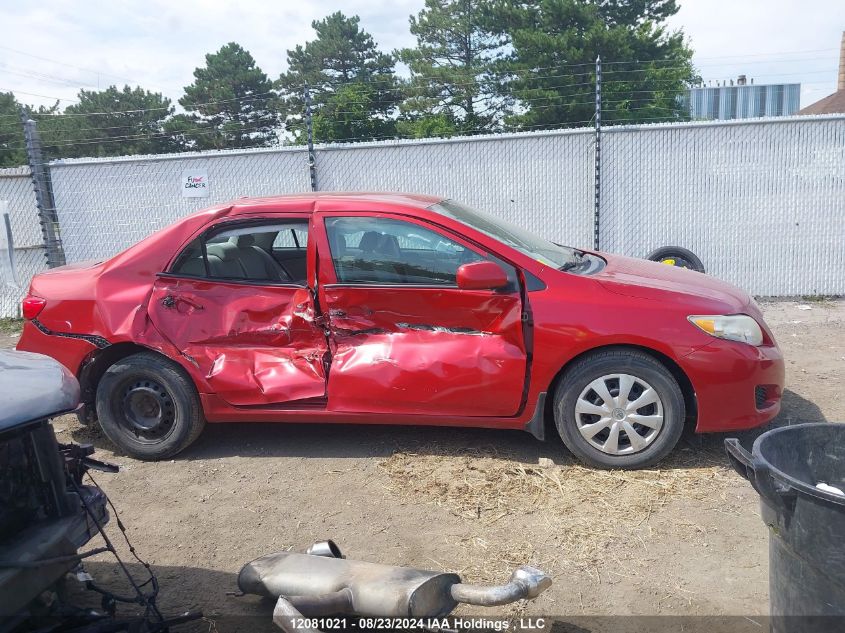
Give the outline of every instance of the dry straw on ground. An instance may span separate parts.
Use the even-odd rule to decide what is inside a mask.
[[[471,525],[475,536],[466,543],[473,552],[469,559],[472,571],[485,578],[500,577],[503,570],[532,560],[532,542],[552,540],[560,554],[559,560],[532,562],[588,570],[596,563],[614,556],[622,563],[635,559],[630,552],[645,544],[641,535],[648,533],[651,518],[664,506],[675,501],[712,499],[715,492],[730,512],[731,500],[726,493],[737,478],[714,449],[681,449],[658,469],[634,471],[602,471],[584,467],[567,458],[540,460],[541,464],[530,464],[490,447],[458,448],[438,445],[424,447],[414,452],[396,452],[379,464],[389,477],[388,491],[407,499],[444,506]],[[483,535],[493,530],[519,525],[508,539],[491,539],[499,547],[492,547]]]

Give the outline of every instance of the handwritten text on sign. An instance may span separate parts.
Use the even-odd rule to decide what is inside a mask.
[[[209,183],[207,170],[183,170],[181,180],[181,187],[182,197],[209,197]]]

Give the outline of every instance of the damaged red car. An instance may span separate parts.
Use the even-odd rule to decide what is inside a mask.
[[[18,348],[53,356],[74,373],[82,385],[83,421],[98,421],[106,435],[129,455],[143,459],[169,458],[192,444],[207,423],[250,421],[463,426],[526,430],[542,440],[557,435],[577,458],[597,467],[633,468],[651,465],[672,451],[686,425],[700,432],[732,431],[762,425],[778,414],[784,379],[783,357],[755,302],[744,291],[704,274],[651,262],[561,246],[451,200],[419,195],[323,193],[237,200],[186,217],[107,261],[63,266],[35,277],[22,307],[27,321]]]

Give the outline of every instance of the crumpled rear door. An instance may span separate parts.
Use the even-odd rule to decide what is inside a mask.
[[[237,406],[272,405],[326,397],[325,359],[327,348],[325,333],[315,323],[313,298],[308,288],[289,286],[268,286],[160,276],[155,283],[147,308],[153,326],[205,375],[208,388],[229,404]]]

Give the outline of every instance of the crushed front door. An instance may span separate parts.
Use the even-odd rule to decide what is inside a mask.
[[[515,270],[511,270],[513,282],[509,288],[500,290],[463,290],[454,285],[454,270],[459,263],[490,257],[472,250],[458,236],[447,236],[417,220],[369,213],[353,214],[316,214],[311,228],[321,241],[319,298],[331,341],[331,363],[328,382],[327,407],[330,411],[458,416],[515,416],[521,409],[526,380],[527,354],[524,337],[523,302]],[[433,283],[425,283],[426,268],[433,268]],[[336,268],[349,265],[351,276]]]
[[[305,287],[246,284],[204,279],[183,278],[161,275],[155,283],[148,307],[149,316],[160,333],[204,374],[212,391],[229,404],[237,406],[272,405],[325,397],[326,387],[324,360],[327,350],[325,334],[315,323],[314,306],[311,291]]]

